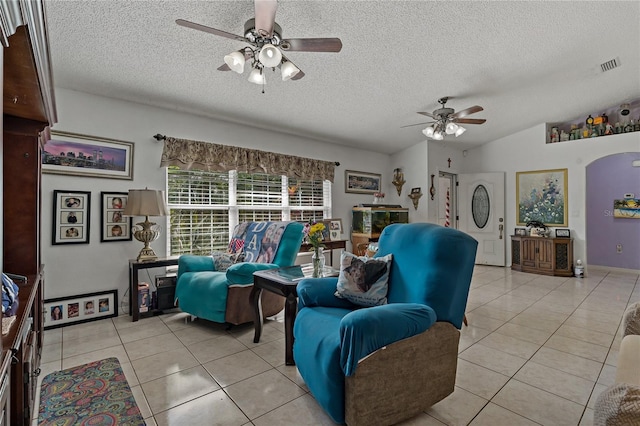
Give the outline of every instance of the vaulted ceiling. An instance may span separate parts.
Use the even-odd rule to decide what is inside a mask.
[[[384,153],[396,152],[425,140],[421,126],[401,127],[430,120],[416,112],[437,110],[439,97],[451,96],[447,106],[459,110],[478,104],[485,110],[472,116],[488,120],[484,125],[467,125],[468,132],[457,138],[448,136],[443,143],[467,149],[544,122],[563,121],[598,112],[623,102],[640,98],[640,2],[636,1],[468,1],[279,1],[276,17],[285,38],[339,37],[344,45],[340,53],[289,52],[285,55],[306,73],[301,80],[282,82],[278,71],[268,71],[266,89],[247,82],[248,70],[243,75],[218,71],[224,56],[246,44],[176,25],[178,18],[242,35],[245,21],[255,15],[252,0],[222,1],[87,1],[49,0],[45,2],[55,83],[58,87],[193,113]],[[615,58],[620,66],[604,73],[599,65]]]

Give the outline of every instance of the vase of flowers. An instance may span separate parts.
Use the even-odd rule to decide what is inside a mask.
[[[322,273],[325,265],[325,259],[323,251],[324,247],[322,243],[323,239],[323,232],[325,229],[325,225],[321,222],[316,222],[314,223],[310,222],[305,227],[305,234],[307,240],[311,246],[312,255],[313,275],[314,278],[322,277]]]
[[[374,195],[374,199],[373,204],[380,204],[384,202],[385,193],[379,192],[377,192],[372,195]]]

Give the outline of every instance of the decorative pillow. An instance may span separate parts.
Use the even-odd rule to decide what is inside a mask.
[[[335,297],[344,298],[355,304],[368,307],[372,306],[383,305],[387,303],[388,282],[392,259],[392,254],[376,258],[369,258],[365,256],[360,257],[348,252],[343,252],[341,256],[341,264]]]
[[[236,254],[231,254],[223,252],[212,252],[211,256],[213,260],[215,269],[217,271],[223,272],[227,270],[231,265],[235,263],[234,259]]]
[[[213,251],[211,255],[214,263],[215,270],[223,272],[227,270],[231,265],[244,261],[244,252],[231,253],[219,252],[214,252]]]
[[[623,336],[632,335],[640,335],[640,302],[635,302],[627,308],[623,316],[622,322],[623,324]]]
[[[636,425],[640,423],[640,387],[632,384],[622,383],[616,383],[603,391],[597,398],[594,407],[594,426],[618,426]]]

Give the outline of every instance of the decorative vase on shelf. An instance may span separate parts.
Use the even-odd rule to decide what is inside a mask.
[[[313,274],[313,278],[318,278],[323,276],[323,271],[325,264],[325,258],[322,247],[315,247],[312,256]]]
[[[378,197],[374,196],[373,204],[380,204],[384,203],[384,197]]]

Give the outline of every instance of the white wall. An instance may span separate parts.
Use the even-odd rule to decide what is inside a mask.
[[[390,160],[391,170],[398,168],[402,169],[406,182],[404,185],[400,196],[397,195],[397,190],[392,184],[386,194],[385,203],[392,204],[399,204],[403,207],[409,208],[409,222],[426,222],[428,217],[428,169],[427,142],[424,141],[392,155]],[[408,196],[413,187],[421,187],[424,195],[420,198],[417,211],[413,206],[412,201]]]
[[[568,168],[568,226],[574,239],[574,259],[586,260],[585,233],[585,195],[586,165],[598,158],[614,153],[629,152],[636,152],[640,150],[640,132],[630,133],[597,138],[551,144],[546,144],[545,123],[503,138],[469,151],[467,156],[463,158],[462,171],[469,173],[502,171],[506,172],[506,234],[511,235],[516,225],[516,199],[515,172],[563,168]],[[510,240],[507,238],[507,253],[510,253]],[[507,255],[507,263],[510,264],[510,255]]]
[[[342,218],[345,229],[344,238],[349,239],[351,222],[351,206],[372,201],[372,196],[344,193],[344,169],[383,173],[383,185],[390,185],[391,174],[388,155],[318,141],[184,113],[106,98],[63,89],[55,89],[59,122],[52,129],[134,142],[134,181],[42,174],[42,253],[46,275],[45,298],[53,298],[117,288],[121,300],[128,286],[128,259],[135,258],[142,246],[138,241],[100,243],[100,191],[127,191],[132,188],[144,188],[165,189],[165,169],[158,167],[163,146],[151,137],[157,133],[177,137],[252,148],[331,161],[339,161],[341,165],[336,170],[333,192],[333,217]],[[53,190],[71,190],[92,191],[91,210],[90,244],[51,245]],[[166,229],[160,239],[150,244],[159,256],[166,256]],[[151,279],[159,271],[150,270]]]
[[[447,141],[443,143],[430,140],[425,140],[413,146],[390,156],[392,168],[401,168],[405,176],[406,183],[399,198],[394,187],[389,191],[385,201],[393,204],[398,203],[405,207],[409,207],[409,216],[410,222],[425,222],[438,223],[438,199],[437,195],[438,177],[440,171],[456,174],[460,173],[463,155],[461,150],[456,148],[454,143]],[[417,210],[413,206],[412,201],[408,196],[411,188],[420,187],[424,196],[420,198]],[[434,174],[434,185],[437,193],[432,201],[429,191],[431,184],[431,174]],[[452,160],[449,168],[448,158]]]

